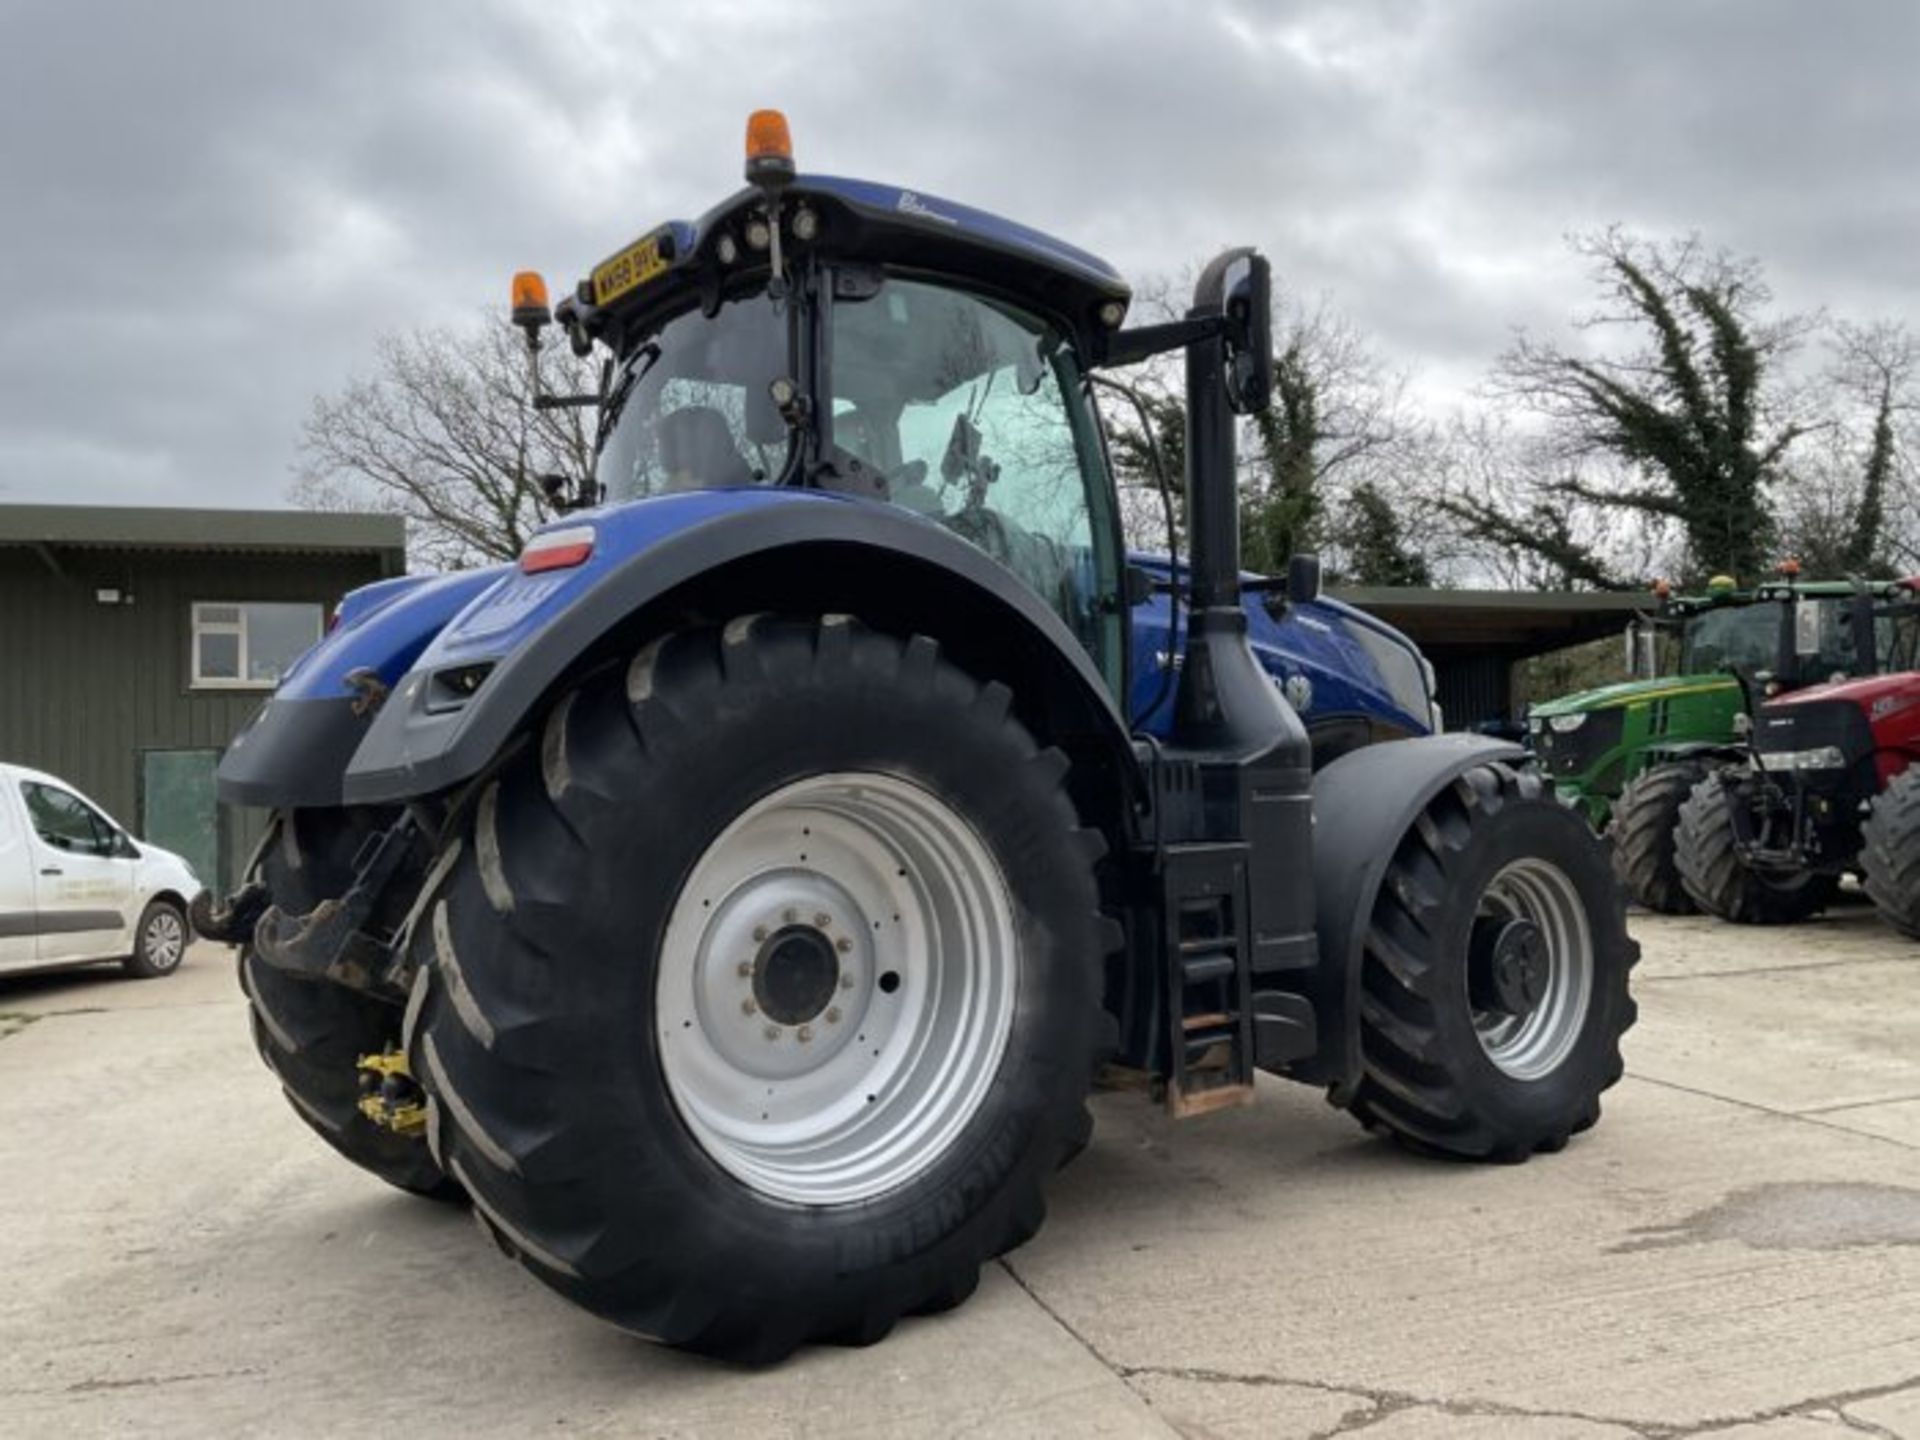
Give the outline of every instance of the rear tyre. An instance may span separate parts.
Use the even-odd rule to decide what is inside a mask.
[[[1612,841],[1615,873],[1629,898],[1658,913],[1680,915],[1694,913],[1696,907],[1684,888],[1678,866],[1676,840],[1679,811],[1695,785],[1707,775],[1707,767],[1699,762],[1680,762],[1652,767],[1631,780],[1613,806],[1609,837]]]
[[[981,1264],[1030,1238],[1043,1220],[1042,1184],[1087,1132],[1085,1096],[1111,1026],[1099,1005],[1101,960],[1119,934],[1099,913],[1094,868],[1105,842],[1077,824],[1060,751],[1040,748],[1009,710],[1010,694],[945,662],[932,640],[884,637],[842,617],[803,621],[755,617],[673,635],[644,648],[625,671],[590,677],[557,700],[534,741],[482,783],[414,937],[420,977],[409,1050],[429,1097],[429,1138],[500,1244],[550,1287],[606,1319],[666,1342],[750,1361],[776,1360],[807,1340],[872,1343],[903,1315],[952,1307],[972,1292]]]
[[[1808,919],[1828,906],[1838,888],[1838,878],[1809,871],[1788,875],[1764,873],[1748,866],[1737,852],[1731,816],[1731,799],[1721,773],[1711,773],[1697,785],[1680,808],[1676,833],[1677,865],[1685,891],[1697,907],[1707,913],[1735,923],[1762,925],[1792,924]]]
[[[136,978],[146,979],[159,978],[174,973],[183,961],[192,933],[185,911],[172,901],[157,899],[147,905],[136,927],[133,953],[123,962],[126,973]]]
[[[1639,948],[1626,934],[1623,908],[1603,843],[1577,813],[1554,800],[1537,774],[1496,762],[1471,769],[1435,797],[1401,839],[1375,901],[1364,947],[1361,983],[1362,1079],[1346,1102],[1359,1120],[1416,1150],[1461,1158],[1511,1162],[1558,1149],[1598,1120],[1601,1094],[1622,1076],[1619,1039],[1636,1018],[1627,980]]]
[[[1862,829],[1861,867],[1866,890],[1882,919],[1909,938],[1920,939],[1920,768],[1911,767],[1895,777],[1875,799]]]
[[[401,1135],[376,1124],[360,1112],[359,1058],[400,1044],[402,1009],[338,985],[292,976],[265,963],[248,942],[239,960],[240,981],[249,1000],[253,1039],[263,1061],[277,1077],[292,1108],[319,1137],[348,1160],[400,1189],[431,1198],[456,1201],[462,1196],[435,1163],[422,1137]],[[275,830],[260,853],[260,873],[277,907],[291,915],[306,914],[322,901],[343,895],[351,883],[354,859],[369,836],[392,821],[390,812],[359,810],[287,810],[274,817]]]

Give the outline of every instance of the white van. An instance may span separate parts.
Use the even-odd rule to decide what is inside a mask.
[[[135,840],[76,790],[54,777],[22,767],[0,764],[0,972],[119,960],[134,977],[151,978],[172,973],[180,965],[192,936],[187,916],[190,903],[203,888],[186,861],[171,852]]]

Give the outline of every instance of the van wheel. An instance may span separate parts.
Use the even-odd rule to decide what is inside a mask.
[[[141,916],[135,933],[133,953],[122,963],[129,976],[144,979],[158,978],[174,973],[183,962],[192,934],[185,911],[171,901],[156,899],[148,904]]]

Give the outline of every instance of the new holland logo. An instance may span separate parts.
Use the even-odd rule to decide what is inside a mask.
[[[1283,692],[1290,705],[1298,712],[1305,713],[1311,709],[1313,701],[1313,688],[1310,679],[1304,675],[1296,674],[1288,677],[1283,684]]]
[[[959,221],[955,217],[941,213],[927,206],[914,191],[901,191],[895,208],[900,213],[949,225],[958,225]]]

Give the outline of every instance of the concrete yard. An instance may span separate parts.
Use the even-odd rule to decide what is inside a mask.
[[[811,1349],[771,1372],[746,1372],[660,1350],[576,1314],[495,1253],[463,1212],[403,1196],[341,1163],[297,1122],[252,1053],[228,951],[202,945],[176,978],[142,985],[106,972],[0,981],[0,1433],[11,1435],[929,1434],[1457,1437],[1920,1437],[1920,951],[1853,906],[1786,932],[1638,916],[1640,1023],[1602,1125],[1558,1156],[1494,1169],[1419,1161],[1369,1138],[1312,1092],[1273,1081],[1250,1109],[1176,1126],[1132,1095],[1103,1096],[1095,1144],[1057,1183],[1045,1232],[987,1275],[974,1301],[947,1317],[909,1322],[875,1349]]]

